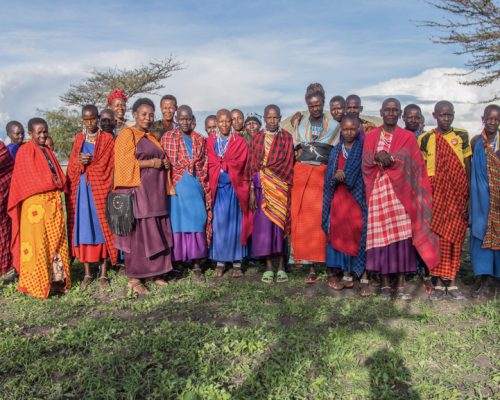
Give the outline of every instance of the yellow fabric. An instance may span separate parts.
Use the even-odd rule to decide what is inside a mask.
[[[38,298],[47,298],[50,291],[51,283],[65,280],[67,290],[70,285],[69,254],[61,191],[51,191],[32,196],[24,201],[21,208],[20,235],[20,257],[19,290]]]
[[[472,150],[469,137],[467,131],[462,129],[454,128],[450,131],[442,136],[451,147],[463,166],[465,167],[465,163],[464,160],[472,155]],[[422,151],[427,167],[428,176],[435,176],[436,152],[435,134],[439,134],[433,130],[430,130],[421,135],[418,139],[418,143]],[[423,142],[425,146],[421,146]]]
[[[263,162],[263,168],[260,175],[263,194],[262,207],[263,212],[271,221],[284,230],[287,215],[288,193],[288,185],[271,171],[271,170],[266,167],[268,155],[275,136],[266,134],[265,139],[265,150]]]

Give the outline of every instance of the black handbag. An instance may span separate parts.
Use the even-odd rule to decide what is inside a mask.
[[[106,205],[106,219],[111,230],[115,234],[121,236],[127,236],[133,231],[135,227],[134,202],[135,194],[132,192],[127,193],[111,192],[108,195]]]

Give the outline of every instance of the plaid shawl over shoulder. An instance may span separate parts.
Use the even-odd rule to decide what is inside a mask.
[[[363,141],[358,138],[354,143],[348,155],[344,169],[345,179],[343,183],[347,185],[348,189],[361,209],[362,213],[363,229],[358,254],[354,262],[354,271],[359,278],[365,269],[366,251],[365,252],[366,243],[367,221],[368,214],[366,200],[365,187],[361,170]],[[334,175],[337,169],[339,156],[342,150],[342,144],[343,140],[341,138],[341,142],[334,147],[329,156],[328,166],[325,174],[322,217],[322,227],[328,237],[329,236],[330,214],[331,203],[336,189],[340,183],[334,179]]]
[[[11,221],[7,214],[7,206],[9,189],[14,166],[14,161],[4,143],[0,141],[0,276],[12,269],[12,258],[10,250],[11,232]]]
[[[93,157],[89,165],[83,166],[79,163],[78,158],[86,136],[80,131],[75,139],[68,163],[67,178],[69,189],[69,194],[67,198],[68,232],[68,237],[71,249],[73,249],[73,231],[75,224],[76,198],[81,174],[84,174],[87,183],[91,185],[95,205],[98,217],[105,239],[106,248],[113,266],[118,262],[118,253],[114,246],[114,237],[110,229],[105,216],[107,196],[111,190],[113,173],[114,157],[114,140],[112,135],[106,132],[99,132],[96,140]]]

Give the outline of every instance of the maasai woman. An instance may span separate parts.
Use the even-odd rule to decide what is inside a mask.
[[[292,183],[294,155],[293,148],[293,139],[290,133],[280,128],[281,114],[279,107],[275,105],[268,105],[264,111],[265,130],[255,134],[252,139],[247,174],[250,181],[250,208],[254,211],[252,241],[252,256],[256,258],[265,257],[266,265],[266,271],[261,278],[264,283],[273,283],[274,277],[272,258],[279,258],[279,263],[276,278],[277,283],[289,280],[285,271],[284,255],[287,253],[286,238],[289,232],[290,222],[290,188]]]
[[[455,279],[460,267],[461,254],[468,222],[469,183],[472,151],[468,134],[465,130],[452,127],[454,116],[454,107],[449,101],[440,101],[435,106],[433,115],[437,122],[437,128],[422,134],[418,140],[425,159],[432,187],[433,212],[432,217],[432,229],[439,239],[441,263],[430,271],[433,278],[434,289],[431,295],[431,300],[441,300],[447,295],[453,300],[463,300],[464,296],[455,283]]]
[[[117,263],[117,251],[114,247],[114,238],[105,217],[106,200],[112,184],[112,175],[114,160],[114,143],[112,134],[98,130],[98,111],[95,105],[86,105],[82,109],[83,132],[77,133],[69,159],[67,174],[69,193],[67,204],[68,225],[72,252],[72,256],[84,264],[84,278],[80,285],[80,290],[85,291],[92,280],[90,269],[90,263],[102,263],[98,280],[101,288],[110,287],[106,274],[106,259],[109,257],[113,265]]]
[[[134,230],[127,236],[115,236],[115,246],[124,252],[124,257],[126,272],[129,278],[128,289],[139,295],[147,293],[147,289],[140,281],[145,278],[158,285],[162,286],[168,283],[161,277],[172,269],[171,258],[172,237],[167,204],[167,171],[169,165],[161,145],[151,133],[150,128],[154,120],[154,104],[150,99],[140,98],[134,104],[132,110],[136,122],[134,127],[124,128],[115,141],[115,151],[114,187],[125,193],[134,192],[134,214],[136,222]]]
[[[173,259],[178,262],[189,261],[193,263],[194,277],[199,281],[204,279],[200,266],[200,260],[207,256],[207,212],[210,208],[210,197],[208,181],[207,152],[205,139],[191,129],[192,111],[188,105],[181,105],[177,111],[177,119],[179,128],[164,134],[161,140],[161,144],[167,156],[171,166],[172,182],[176,192],[170,196],[170,215],[172,226],[174,246]]]
[[[48,134],[48,127],[46,121],[40,118],[33,118],[28,123],[28,129],[31,141],[22,145],[18,152],[12,177],[8,203],[8,213],[12,221],[12,252],[14,265],[18,270],[19,276],[18,289],[34,297],[47,298],[51,288],[64,293],[70,286],[69,255],[62,196],[66,186],[65,176],[53,152],[44,145]]]
[[[483,132],[472,139],[471,143],[473,150],[471,178],[471,210],[470,231],[471,235],[470,242],[471,260],[475,275],[481,276],[481,282],[474,296],[486,296],[489,292],[488,277],[492,276],[498,278],[500,277],[500,139],[499,135],[500,115],[500,107],[496,105],[490,105],[485,108],[482,119],[484,126]]]
[[[242,137],[232,131],[231,113],[227,109],[218,110],[217,117],[218,132],[207,139],[210,193],[212,204],[213,221],[212,225],[213,229],[211,244],[209,254],[210,259],[217,261],[216,276],[221,277],[225,270],[225,263],[233,263],[233,277],[242,277],[241,260],[246,256],[247,250],[246,246],[252,227],[251,213],[248,206],[249,194],[249,186],[245,173],[248,156],[248,145]]]
[[[244,124],[245,120],[244,115],[242,111],[238,109],[235,109],[231,110],[231,116],[232,128],[234,132],[244,137],[245,137],[246,133],[244,128]]]
[[[11,239],[11,221],[7,213],[7,208],[9,191],[14,165],[14,160],[4,143],[0,141],[0,274],[3,281],[10,278],[14,270],[13,267],[10,247]]]
[[[245,133],[242,135],[250,146],[250,144],[253,138],[260,130],[262,125],[261,116],[255,113],[250,113],[245,120],[245,124],[244,125],[245,129]]]
[[[360,279],[365,269],[365,259],[367,212],[364,183],[361,169],[363,142],[359,137],[359,119],[354,116],[348,115],[343,117],[341,124],[341,142],[335,146],[330,154],[328,166],[325,176],[323,203],[323,228],[328,237],[326,262],[328,269],[328,286],[336,290],[353,287],[353,273]],[[370,295],[366,279],[362,284],[361,296],[365,297]],[[338,276],[340,271],[343,271],[342,276]]]
[[[9,121],[6,125],[6,133],[10,140],[10,142],[7,146],[9,152],[14,160],[15,160],[17,152],[22,144],[24,140],[25,131],[23,126],[20,122],[16,121]]]
[[[110,107],[114,114],[115,120],[115,128],[114,137],[116,138],[118,134],[123,128],[132,126],[134,122],[126,120],[125,115],[127,108],[126,104],[128,99],[123,90],[121,89],[115,89],[108,97],[108,107]]]
[[[400,128],[397,124],[402,112],[400,102],[392,97],[383,102],[380,114],[383,119],[383,125],[367,133],[364,144],[362,168],[365,184],[368,209],[368,217],[366,255],[366,270],[380,273],[382,286],[380,296],[384,299],[391,299],[392,289],[389,279],[390,274],[396,274],[396,298],[402,300],[410,300],[412,295],[405,290],[405,274],[416,272],[416,249],[428,267],[433,269],[439,262],[439,256],[437,239],[430,230],[432,211],[431,190],[423,158],[413,133]]]
[[[324,114],[325,93],[323,88],[318,82],[308,86],[305,97],[308,108],[310,114],[308,118],[303,118],[293,131],[294,144],[298,154],[297,161],[294,168],[293,183],[291,194],[291,239],[294,258],[297,264],[310,264],[310,270],[305,282],[311,284],[316,282],[317,276],[313,263],[321,263],[325,262],[327,238],[321,227],[322,215],[322,201],[325,170],[331,148],[339,141],[339,126],[338,122]]]

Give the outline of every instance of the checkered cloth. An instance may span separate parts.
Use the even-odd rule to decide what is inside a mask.
[[[500,250],[500,160],[493,150],[488,144],[485,138],[483,138],[486,155],[487,173],[489,189],[489,208],[487,226],[484,238],[483,239],[483,247],[495,250]]]
[[[114,140],[112,135],[106,132],[98,132],[93,155],[89,165],[83,166],[79,163],[78,158],[85,140],[85,135],[81,132],[76,135],[68,164],[67,177],[69,192],[67,199],[68,231],[69,240],[73,255],[74,254],[73,231],[75,224],[76,198],[81,174],[85,175],[86,180],[91,186],[99,222],[105,238],[106,249],[113,265],[118,262],[118,253],[114,246],[114,237],[110,229],[105,216],[107,196],[111,190],[114,161]]]
[[[11,221],[7,214],[7,206],[9,189],[14,166],[14,161],[4,143],[0,141],[0,274],[4,275],[13,268],[10,248],[11,236]]]
[[[207,217],[206,232],[207,240],[210,240],[212,232],[211,225],[212,216],[211,207],[211,195],[208,178],[208,157],[206,141],[201,135],[195,132],[191,133],[192,143],[192,159],[190,157],[184,140],[181,140],[181,132],[177,129],[166,133],[161,138],[160,143],[171,165],[170,169],[172,180],[174,187],[180,180],[186,170],[190,175],[196,175],[203,189],[205,196],[205,205],[207,212]]]
[[[368,210],[367,249],[386,246],[393,243],[410,238],[412,234],[411,220],[403,205],[396,195],[392,186],[391,179],[381,168],[376,179],[370,196],[368,200]],[[380,136],[376,152],[384,151],[389,152],[393,134],[385,132],[386,141],[383,140],[383,135]]]

